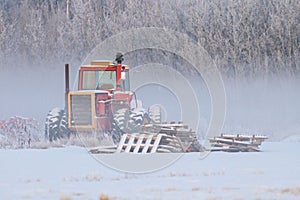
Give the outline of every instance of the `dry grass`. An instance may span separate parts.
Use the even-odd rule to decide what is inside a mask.
[[[228,187],[224,187],[221,189],[229,191],[230,190],[239,190],[241,188],[236,187],[232,187],[226,186]]]
[[[174,187],[169,187],[164,190],[167,192],[178,191],[178,189]]]
[[[80,196],[85,195],[83,193],[79,192],[73,192],[72,195],[75,196]]]
[[[218,197],[212,197],[208,198],[208,200],[220,200],[222,198]]]
[[[42,149],[57,148],[61,148],[67,146],[73,145],[75,146],[88,147],[109,146],[113,144],[113,143],[112,139],[107,135],[103,133],[77,133],[76,135],[72,135],[70,138],[66,138],[60,139],[56,141],[50,142],[45,139],[45,140],[38,141],[32,142],[30,148],[35,149]]]
[[[194,187],[193,186],[192,191],[198,191],[202,189],[199,187]]]
[[[287,188],[281,189],[280,193],[281,192],[283,194],[291,194],[297,196],[299,196],[300,194],[300,187],[296,187],[294,188]]]
[[[59,141],[58,143],[58,141],[50,143],[51,142],[45,141],[42,141],[33,143],[32,142],[31,149],[43,149],[56,148],[60,148],[64,147],[64,143]]]
[[[60,196],[60,200],[71,200],[71,197],[67,195],[64,195],[64,194]]]
[[[191,174],[183,173],[175,173],[171,172],[166,176],[169,177],[184,177],[193,176]]]
[[[238,198],[234,198],[234,200],[244,200],[244,198],[240,197],[236,197]]]
[[[89,175],[86,175],[83,180],[90,182],[98,182],[102,180],[103,178],[101,175],[93,174]]]
[[[89,147],[108,146],[113,144],[113,142],[111,138],[103,133],[77,133],[77,135],[75,136],[70,137],[69,142],[68,140],[68,145],[72,145]]]
[[[28,179],[24,181],[27,183],[34,183],[41,182],[41,180],[39,179]]]
[[[111,198],[107,195],[101,194],[99,198],[99,200],[111,200],[113,198]]]
[[[296,187],[292,188],[281,188],[283,189],[275,188],[269,188],[267,191],[271,193],[289,194],[292,195],[296,196],[300,196],[300,187]]]
[[[72,176],[70,177],[64,177],[63,180],[65,182],[81,182],[79,181],[84,182],[98,182],[102,180],[104,178],[101,175],[97,174],[89,174],[89,175],[77,177]]]
[[[225,175],[225,172],[222,170],[218,171],[208,171],[202,172],[202,175],[205,176],[221,176]]]

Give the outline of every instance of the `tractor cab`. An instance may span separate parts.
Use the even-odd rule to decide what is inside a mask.
[[[111,93],[114,91],[130,91],[129,76],[129,66],[125,65],[117,64],[112,63],[114,62],[104,61],[94,61],[89,65],[84,65],[80,67],[79,72],[79,77],[78,90],[105,90]]]

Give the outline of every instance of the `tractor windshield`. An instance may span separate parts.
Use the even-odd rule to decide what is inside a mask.
[[[82,89],[85,90],[93,90],[97,89],[102,90],[108,90],[116,88],[116,71],[83,71],[82,78]]]

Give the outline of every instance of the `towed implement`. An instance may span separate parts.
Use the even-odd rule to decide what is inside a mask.
[[[129,66],[122,64],[123,58],[122,54],[118,53],[114,62],[108,61],[94,61],[89,65],[84,65],[79,68],[78,87],[76,91],[70,91],[69,86],[69,67],[67,63],[65,66],[65,79],[66,83],[65,96],[65,109],[55,108],[48,113],[45,124],[45,136],[50,142],[64,138],[68,138],[72,135],[78,134],[83,135],[108,135],[111,140],[111,147],[101,148],[101,140],[97,148],[92,148],[91,153],[98,153],[116,152],[137,153],[174,152],[195,152],[203,150],[197,139],[196,133],[181,122],[177,123],[162,123],[161,110],[159,106],[151,106],[147,109],[143,108],[138,101],[134,92],[130,91]]]
[[[116,145],[108,147],[97,147],[90,150],[91,153],[123,153],[156,153],[154,152],[163,153],[171,153],[188,152],[192,152],[205,151],[205,149],[200,145],[194,132],[185,125],[181,123],[177,124],[173,123],[168,124],[164,123],[165,124],[150,124],[144,125],[142,129],[139,133],[127,134],[123,134],[119,143]]]

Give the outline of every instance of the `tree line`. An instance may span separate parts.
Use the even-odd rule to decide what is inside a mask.
[[[113,35],[132,28],[145,27],[160,27],[182,32],[203,46],[213,59],[224,76],[231,77],[254,77],[260,75],[267,77],[283,73],[288,76],[294,76],[300,73],[300,2],[296,0],[228,0],[224,1],[216,0],[209,1],[203,0],[174,0],[170,1],[158,0],[151,1],[129,0],[120,0],[116,1],[104,0],[1,0],[0,4],[0,46],[1,70],[12,67],[20,67],[29,65],[33,67],[44,65],[55,66],[67,62],[78,66],[86,55],[100,42]]]

